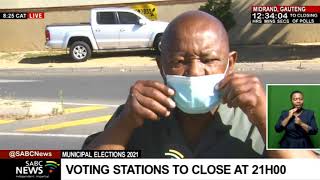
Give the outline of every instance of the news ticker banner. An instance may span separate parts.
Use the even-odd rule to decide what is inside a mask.
[[[16,19],[16,20],[21,19],[44,19],[45,17],[45,13],[43,12],[0,12],[0,19],[6,19],[10,20],[11,18],[11,20]]]
[[[131,179],[182,179],[223,179],[227,180],[234,179],[267,179],[272,180],[274,179],[307,180],[320,179],[319,175],[320,159],[221,159],[145,159],[141,159],[141,151],[76,151],[70,150],[66,151],[52,150],[2,150],[0,153],[0,163],[2,175],[8,179],[29,179],[80,180]]]
[[[116,158],[120,159],[141,158],[141,151],[130,150],[124,151],[78,151],[62,150],[64,151],[56,150],[0,150],[0,167],[2,176],[4,172],[6,177],[11,180],[15,179],[32,180],[38,179],[55,180],[64,179],[61,173],[62,173],[63,164],[62,161],[64,159],[70,159],[72,162],[74,158],[82,161],[82,159],[86,159],[88,161],[94,161],[98,159],[103,159],[108,161],[112,161]],[[76,167],[76,171],[79,169]]]
[[[254,24],[311,24],[320,23],[320,6],[252,6],[251,11],[251,23]]]

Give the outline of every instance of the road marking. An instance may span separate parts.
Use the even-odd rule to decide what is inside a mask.
[[[64,128],[77,126],[84,125],[92,124],[102,122],[108,122],[110,119],[112,115],[108,115],[106,116],[96,117],[83,119],[67,122],[65,122],[54,124],[45,125],[33,127],[29,128],[19,129],[16,131],[25,132],[39,132],[52,130]]]
[[[69,105],[75,105],[90,106],[104,106],[113,107],[117,107],[121,105],[113,104],[102,104],[88,103],[83,103],[69,102],[65,102],[62,104]]]
[[[6,124],[16,121],[14,120],[0,120],[0,125],[5,124]]]
[[[14,80],[4,79],[0,79],[0,83],[17,83],[32,82],[39,82],[42,80]]]
[[[31,136],[48,137],[66,137],[81,138],[85,138],[89,136],[90,135],[86,135],[72,134],[47,134],[31,133],[20,133],[4,132],[0,132],[0,136]]]
[[[87,106],[100,106],[113,107],[117,107],[121,105],[119,104],[107,104],[91,103],[86,103],[70,102],[63,102],[64,105],[72,105]],[[34,100],[29,100],[27,101],[38,102],[44,102],[53,103],[57,103],[57,101],[44,101],[38,100],[38,101],[36,100],[32,101]]]
[[[98,110],[105,109],[108,107],[104,106],[83,106],[85,107],[71,108],[65,108],[64,110],[64,114],[80,113],[82,112],[93,111]]]

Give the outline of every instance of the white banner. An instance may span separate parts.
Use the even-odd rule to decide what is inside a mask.
[[[174,159],[91,159],[61,159],[61,174],[62,180],[94,180],[117,179],[128,179],[132,180],[135,179],[139,180],[144,179],[148,180],[153,179],[179,179],[183,180],[190,179],[229,179],[267,179],[271,180],[278,179],[302,180],[320,179],[320,159]]]

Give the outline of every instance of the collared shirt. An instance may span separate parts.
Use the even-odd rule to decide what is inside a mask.
[[[135,130],[127,146],[127,149],[142,150],[142,156],[146,158],[243,158],[262,157],[265,149],[265,145],[261,136],[257,128],[251,124],[246,115],[242,112],[240,108],[229,108],[225,105],[221,104],[214,116],[214,120],[210,122],[209,126],[202,135],[198,145],[193,148],[189,147],[177,122],[175,119],[174,114],[168,118],[162,119],[159,121],[145,121],[143,127],[135,129]]]

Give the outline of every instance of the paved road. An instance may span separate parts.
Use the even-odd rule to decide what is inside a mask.
[[[13,96],[18,99],[30,99],[35,100],[56,101],[59,97],[59,90],[63,91],[64,100],[67,102],[86,103],[105,104],[117,104],[122,103],[125,98],[128,91],[128,87],[138,79],[161,79],[156,73],[145,72],[131,73],[123,73],[119,72],[117,73],[94,73],[90,74],[86,73],[58,74],[48,74],[18,75],[13,76],[11,75],[0,75],[0,81],[1,91],[2,96]],[[12,80],[6,83],[5,80]],[[17,80],[21,81],[16,82]]]
[[[80,72],[72,73],[68,72],[50,73],[20,73],[0,72],[0,93],[1,97],[13,97],[17,99],[39,100],[46,101],[59,101],[59,90],[63,91],[64,100],[67,104],[68,113],[66,115],[46,118],[39,120],[30,120],[12,121],[0,120],[0,149],[79,149],[86,135],[102,130],[109,117],[105,116],[114,113],[116,106],[124,102],[128,93],[128,89],[132,83],[139,79],[145,79],[162,80],[157,72],[101,72]],[[320,83],[320,71],[301,71],[297,70],[284,72],[278,71],[272,71],[254,72],[266,83]]]
[[[12,96],[18,99],[45,100],[46,101],[57,101],[59,98],[59,90],[63,91],[64,100],[68,102],[102,104],[119,104],[125,101],[128,91],[129,86],[139,79],[144,79],[161,80],[161,78],[158,74],[158,72],[131,72],[105,73],[98,73],[94,72],[90,73],[83,72],[71,73],[65,72],[67,73],[56,73],[43,74],[39,73],[31,74],[16,74],[0,73],[0,96]],[[262,79],[264,83],[320,83],[320,71],[301,71],[298,70],[294,71],[281,72],[279,71],[273,72],[274,71],[254,72]]]

